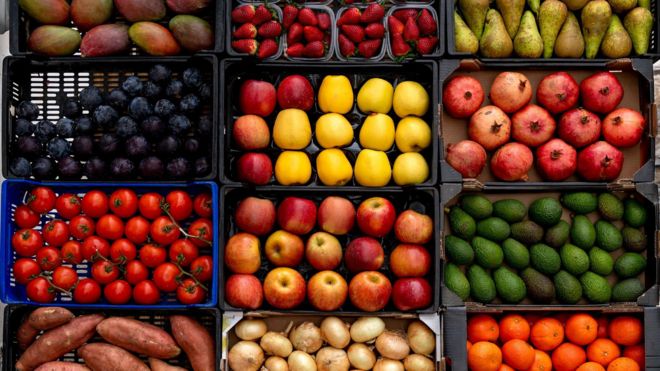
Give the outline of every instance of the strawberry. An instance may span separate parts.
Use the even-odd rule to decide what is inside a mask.
[[[361,13],[359,9],[354,7],[348,9],[344,12],[342,14],[337,21],[337,26],[341,26],[345,24],[356,25],[360,23]]]
[[[366,40],[358,44],[358,48],[359,54],[366,58],[370,58],[376,55],[379,51],[381,47],[382,41],[380,38],[375,40]]]
[[[402,35],[405,27],[403,23],[397,18],[391,16],[389,17],[388,18],[388,25],[390,34],[395,34]]]
[[[431,54],[434,50],[438,42],[438,37],[434,36],[429,36],[427,37],[423,37],[419,39],[416,45],[417,52],[422,55]]]
[[[287,36],[287,44],[289,45],[294,44],[302,40],[304,27],[301,24],[296,22],[291,25],[288,31]]]
[[[392,53],[397,57],[401,57],[407,55],[411,50],[410,45],[405,42],[401,34],[393,34],[391,37],[391,43]]]
[[[322,30],[326,30],[330,29],[331,25],[331,21],[329,13],[324,12],[320,12],[317,16],[318,20],[318,27]]]
[[[313,9],[309,8],[304,8],[299,11],[298,17],[298,21],[304,25],[312,26],[316,26],[318,23],[318,19],[316,14]]]
[[[254,55],[257,51],[259,44],[256,40],[252,39],[244,39],[232,41],[231,45],[234,50],[240,53],[244,53],[250,55]]]
[[[312,26],[304,26],[304,30],[303,33],[304,37],[307,42],[322,41],[324,37],[325,34],[319,28]]]
[[[371,23],[365,28],[365,32],[366,36],[372,39],[380,39],[384,38],[385,30],[384,26],[380,23]]]
[[[261,43],[258,50],[258,55],[257,53],[258,58],[263,59],[270,57],[276,54],[278,50],[278,46],[277,42],[273,39],[266,39],[261,42]]]
[[[419,36],[420,32],[418,27],[417,24],[413,18],[409,18],[406,22],[403,34],[403,39],[407,42],[416,42],[419,38]]]
[[[256,38],[257,34],[257,29],[253,24],[249,23],[245,23],[236,29],[232,34],[232,38],[237,39],[252,39]]]
[[[364,30],[362,26],[356,25],[342,25],[341,28],[342,33],[352,41],[355,43],[359,43],[363,40],[365,35]]]
[[[274,38],[280,36],[282,31],[282,27],[280,23],[274,20],[270,20],[262,24],[258,29],[258,35],[263,38],[267,39]]]
[[[414,20],[417,16],[417,11],[418,10],[409,8],[407,9],[401,9],[396,11],[392,13],[393,16],[399,20],[404,23],[407,22],[408,17],[409,18],[413,18]]]
[[[298,9],[295,5],[288,4],[284,6],[283,11],[282,26],[283,24],[284,29],[289,29],[289,28],[295,21],[298,15]]]
[[[305,46],[301,43],[297,43],[293,44],[289,44],[287,49],[286,52],[289,57],[302,57],[303,55],[304,50]]]
[[[324,44],[320,41],[309,42],[305,47],[303,53],[305,57],[312,58],[320,58],[324,56],[325,52],[325,48]]]
[[[417,24],[419,28],[421,35],[436,35],[437,29],[437,23],[434,18],[432,14],[426,9],[422,9],[417,20]]]
[[[231,13],[231,17],[232,23],[236,23],[240,24],[252,21],[255,15],[255,9],[253,5],[243,5],[233,9]]]
[[[338,37],[339,50],[341,54],[345,57],[350,57],[355,55],[355,49],[356,49],[355,45],[352,41],[342,34],[341,33]]]
[[[361,22],[366,24],[381,21],[384,16],[384,10],[383,6],[377,3],[373,3],[375,4],[371,4],[362,12],[360,20]]]
[[[256,8],[254,17],[252,21],[255,25],[259,25],[265,22],[273,19],[273,14],[274,16],[272,9],[263,4]]]

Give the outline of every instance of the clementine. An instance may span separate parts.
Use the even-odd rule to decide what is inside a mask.
[[[564,339],[564,329],[561,323],[556,318],[544,318],[537,321],[531,328],[531,337],[530,339],[533,345],[540,350],[549,351],[554,349],[562,343]]]
[[[473,345],[468,353],[468,367],[473,371],[497,371],[500,367],[502,363],[502,353],[499,347],[493,343],[486,341],[480,341],[473,344]]]
[[[494,318],[488,315],[482,315],[475,315],[468,320],[467,331],[468,340],[474,343],[481,341],[487,341],[496,342],[499,336],[499,330],[498,325]]]
[[[645,354],[644,345],[639,344],[637,345],[629,346],[625,348],[623,352],[623,356],[633,359],[639,365],[640,369],[645,370]]]
[[[576,371],[606,371],[604,367],[598,363],[594,362],[588,362],[584,363],[575,370]]]
[[[597,339],[587,347],[587,356],[589,361],[596,362],[600,364],[606,368],[610,362],[616,358],[620,356],[620,350],[617,344],[612,341],[608,339]]]
[[[535,349],[535,359],[531,367],[526,371],[552,371],[552,362],[550,356],[546,353],[540,350]]]
[[[535,357],[534,348],[525,341],[518,339],[512,339],[505,343],[502,348],[503,359],[506,364],[517,370],[526,370],[533,364]]]
[[[580,347],[571,343],[563,343],[552,352],[552,360],[553,366],[556,371],[574,371],[581,365],[586,362],[586,355],[584,350]]]
[[[526,341],[528,340],[530,333],[530,326],[528,322],[525,318],[520,315],[516,314],[509,314],[502,318],[499,323],[500,339],[503,344],[513,339],[518,339]]]
[[[598,327],[597,321],[589,314],[579,313],[581,314],[575,314],[567,319],[565,329],[566,337],[573,343],[579,345],[587,345],[594,341],[597,337]]]
[[[503,363],[497,371],[515,371],[515,369]]]
[[[634,345],[640,342],[643,337],[643,327],[641,322],[638,318],[630,316],[619,316],[610,321],[608,329],[608,333],[611,340],[618,344],[626,346]]]
[[[612,361],[607,367],[607,371],[640,371],[640,367],[633,359],[625,357],[619,357]]]

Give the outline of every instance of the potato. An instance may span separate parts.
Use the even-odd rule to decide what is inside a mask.
[[[28,320],[29,324],[34,328],[40,330],[48,330],[62,325],[68,322],[75,317],[73,313],[66,309],[61,307],[43,307],[35,310],[29,315]]]
[[[32,327],[26,319],[19,327],[16,334],[16,338],[20,349],[24,350],[33,343],[40,331]]]
[[[52,361],[54,362],[49,362],[45,363],[38,367],[35,371],[92,371],[84,365],[76,363],[70,362]]]
[[[144,371],[150,371],[150,369],[137,357],[125,350],[117,346],[103,343],[91,343],[83,346],[78,349],[77,353],[93,371],[112,371],[121,370]]]
[[[191,317],[180,315],[174,315],[170,317],[172,333],[176,341],[186,354],[194,371],[212,371],[216,369],[215,358],[216,352],[214,339],[204,327],[197,321]]]
[[[181,367],[171,365],[161,360],[154,358],[149,358],[148,360],[151,371],[186,371],[186,369]]]
[[[172,337],[164,330],[156,326],[136,320],[132,319],[117,317],[111,317],[99,323],[96,329],[100,336],[108,342],[130,351],[161,359],[168,359],[173,358],[179,355],[181,351]]]

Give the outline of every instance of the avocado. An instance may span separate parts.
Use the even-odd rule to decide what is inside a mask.
[[[534,200],[528,210],[529,219],[543,227],[550,227],[558,223],[563,212],[561,204],[556,199],[549,197],[545,197]]]
[[[477,222],[477,235],[493,241],[501,242],[510,236],[510,227],[508,223],[502,219],[497,217],[488,217],[488,218],[481,220]]]
[[[587,192],[575,192],[571,193],[567,193],[562,195],[560,200],[562,205],[575,214],[587,214],[596,211],[598,206],[598,199],[596,194]]]
[[[601,248],[607,251],[611,252],[616,250],[622,247],[623,243],[623,238],[621,233],[618,228],[611,223],[607,221],[603,220],[599,220],[595,223],[594,228],[596,232],[596,237],[595,244]]]
[[[448,262],[445,266],[444,278],[445,280],[445,286],[448,288],[458,296],[464,301],[469,297],[470,293],[470,286],[469,281],[457,265]]]
[[[614,221],[621,220],[623,216],[624,212],[624,206],[622,201],[615,195],[611,193],[601,193],[598,197],[598,210],[601,216],[605,219],[610,221]]]
[[[457,236],[466,240],[471,240],[474,236],[476,232],[476,222],[470,215],[465,212],[458,206],[453,206],[450,210],[448,215],[450,227],[453,233]]]
[[[503,253],[501,247],[497,243],[481,237],[473,237],[471,244],[475,254],[475,260],[477,264],[486,269],[499,267],[503,261]]]
[[[561,260],[560,256],[555,249],[544,244],[536,244],[530,247],[530,261],[532,267],[544,274],[552,275],[558,272],[561,268]]]
[[[575,304],[582,298],[582,285],[578,279],[566,271],[559,271],[556,275],[555,273],[553,280],[556,292],[557,299],[563,304]]]
[[[477,220],[485,219],[491,215],[493,211],[493,207],[490,201],[485,197],[481,195],[466,195],[461,197],[460,204],[462,209],[467,213]]]
[[[496,296],[496,289],[494,281],[484,269],[477,265],[471,265],[467,272],[467,276],[470,286],[470,295],[473,300],[483,303],[490,303]]]
[[[493,203],[493,215],[502,219],[509,223],[513,223],[518,222],[523,220],[527,214],[527,209],[525,205],[520,201],[515,199],[502,199],[504,200],[499,200]]]
[[[610,254],[606,251],[597,247],[593,247],[589,252],[589,258],[590,270],[595,273],[603,276],[607,276],[611,273],[613,269],[614,261]]]
[[[494,271],[493,276],[498,295],[504,303],[510,303],[515,304],[520,302],[525,298],[527,293],[525,284],[519,276],[505,267],[501,267]]]
[[[623,218],[626,224],[629,226],[637,228],[642,226],[646,223],[647,215],[646,210],[640,202],[635,199],[629,198],[624,201],[624,213]]]
[[[638,229],[626,226],[622,230],[622,235],[623,245],[626,250],[638,252],[645,251],[647,243],[646,236],[644,232]]]
[[[555,299],[555,288],[551,279],[536,270],[532,268],[527,268],[522,271],[520,275],[524,282],[527,289],[528,296],[536,303],[541,304],[549,304]]]
[[[614,270],[617,275],[620,279],[631,278],[636,276],[643,272],[646,268],[646,260],[641,254],[632,252],[626,252],[619,256],[616,260],[614,264]]]
[[[529,266],[530,259],[529,252],[526,246],[515,240],[511,238],[505,239],[502,244],[502,248],[504,256],[504,259],[509,266],[516,269],[523,269]]]
[[[474,258],[474,252],[470,244],[466,241],[462,239],[452,235],[446,235],[445,238],[445,250],[448,260],[458,265],[467,265],[471,264]]]
[[[586,272],[580,277],[580,281],[584,295],[592,304],[602,304],[607,303],[611,300],[612,289],[605,278],[593,272]]]
[[[544,242],[548,245],[554,248],[559,248],[565,244],[568,240],[570,231],[570,224],[564,220],[560,220],[557,224],[553,226],[546,230],[544,238]]]
[[[582,215],[576,215],[573,220],[572,227],[571,225],[570,235],[572,243],[577,246],[584,249],[590,249],[594,245],[596,238],[596,234],[594,226],[591,222],[586,216]]]
[[[570,244],[566,244],[560,248],[560,255],[562,263],[563,268],[570,273],[577,276],[589,270],[590,263],[588,254],[582,249],[574,245]]]
[[[636,302],[639,296],[641,296],[644,292],[645,287],[638,278],[629,278],[616,283],[612,290],[612,301],[617,302]]]
[[[544,231],[542,227],[534,222],[529,220],[526,220],[521,222],[515,223],[511,225],[511,237],[522,243],[526,245],[531,245],[538,242],[542,240]]]

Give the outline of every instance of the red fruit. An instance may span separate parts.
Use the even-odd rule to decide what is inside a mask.
[[[243,53],[250,55],[255,55],[257,51],[259,43],[255,40],[251,39],[244,39],[232,41],[231,46],[236,52]]]
[[[486,152],[482,146],[475,142],[470,140],[463,140],[455,144],[449,144],[447,147],[446,161],[465,178],[475,178],[479,176],[485,166],[487,156]]]
[[[283,7],[283,13],[282,24],[284,28],[285,29],[289,29],[289,28],[295,21],[298,15],[299,10],[296,6],[289,4],[288,4]]]
[[[482,145],[487,150],[493,150],[508,142],[510,138],[511,122],[509,118],[502,110],[495,106],[490,105],[480,108],[471,118],[468,127],[468,138]]]
[[[282,31],[282,27],[279,22],[273,20],[263,23],[258,29],[258,35],[263,38],[268,39],[272,39],[280,36]]]
[[[577,166],[576,162],[577,154],[575,149],[561,139],[555,138],[540,146],[536,151],[537,168],[542,177],[546,180],[553,181],[562,181],[573,175]]]
[[[276,54],[278,50],[279,47],[276,41],[272,39],[266,39],[261,42],[257,55],[258,58],[263,59],[270,57]]]
[[[615,146],[626,148],[634,146],[640,141],[646,126],[646,122],[643,116],[637,111],[627,108],[620,108],[607,115],[603,121],[602,130],[604,138],[607,142]]]
[[[354,43],[359,43],[365,38],[365,33],[363,27],[358,25],[342,25],[341,28],[342,33],[347,37]]]
[[[30,229],[34,227],[39,224],[40,220],[39,214],[35,212],[30,208],[26,205],[19,205],[16,209],[14,213],[14,221],[19,228],[24,229]]]
[[[411,48],[409,44],[404,41],[402,34],[392,34],[391,41],[391,46],[393,55],[397,57],[401,57],[405,56],[411,52]]]
[[[342,13],[342,14],[337,21],[337,26],[347,25],[356,25],[360,23],[361,13],[359,9],[355,7],[352,7]]]
[[[244,5],[236,8],[232,10],[231,15],[232,23],[244,23],[252,21],[255,15],[255,9],[253,5]]]
[[[468,118],[477,111],[483,102],[485,96],[483,88],[480,82],[476,79],[472,77],[464,75],[460,75],[452,78],[443,89],[443,107],[450,116],[456,118]]]
[[[600,119],[597,115],[582,108],[576,108],[564,113],[561,117],[559,122],[558,133],[559,137],[571,145],[579,148],[596,142],[600,136],[601,130],[601,123]]]
[[[374,39],[381,39],[383,38],[385,33],[385,29],[383,25],[380,23],[370,23],[365,29],[365,33],[367,37]]]
[[[528,178],[527,172],[531,169],[533,162],[533,155],[531,150],[523,144],[513,142],[506,144],[496,151],[491,160],[490,168],[494,176],[501,180],[508,181],[526,181]]]
[[[325,12],[321,12],[317,15],[318,23],[318,27],[322,30],[329,30],[331,26],[331,21],[329,13]]]
[[[422,35],[436,35],[437,31],[437,23],[430,11],[425,8],[420,11],[417,21],[418,26]]]
[[[358,46],[358,50],[360,55],[366,58],[370,58],[375,56],[379,51],[381,47],[382,43],[382,39],[377,39],[375,40],[366,40],[362,42]]]
[[[423,37],[419,39],[416,45],[417,52],[422,55],[426,55],[431,54],[434,50],[439,41],[438,37],[434,36],[427,37]]]
[[[608,113],[615,109],[621,101],[624,93],[622,85],[613,73],[608,71],[596,73],[583,80],[580,84],[580,90],[583,106],[587,109],[599,113]]]
[[[344,56],[345,57],[350,57],[355,55],[355,51],[356,49],[355,45],[352,41],[342,34],[341,33],[338,37],[339,48],[340,54]]]
[[[512,113],[517,111],[529,103],[532,97],[532,88],[531,83],[525,75],[515,72],[503,72],[496,77],[491,86],[490,93],[490,98],[492,103],[507,113]]]
[[[232,34],[232,38],[237,39],[252,39],[256,38],[258,32],[256,26],[251,23],[245,23],[234,31]]]
[[[237,178],[241,181],[257,185],[263,185],[267,184],[272,176],[272,162],[266,154],[260,153],[245,153],[237,161],[236,165],[237,169]]]
[[[389,18],[388,16],[388,23],[389,31],[391,35],[402,35],[405,27],[404,23],[403,23],[398,19],[394,17],[390,16]]]
[[[619,175],[622,168],[624,157],[623,153],[605,141],[598,141],[583,149],[578,155],[577,173],[583,178],[588,181],[611,181],[616,179]]]
[[[550,140],[553,136],[556,126],[554,118],[543,108],[534,104],[530,104],[514,114],[511,119],[512,123],[512,137],[517,141],[531,147],[536,147]]]
[[[315,41],[308,43],[305,47],[303,53],[304,56],[310,58],[320,58],[324,56],[325,54],[325,45],[320,41]]]
[[[412,8],[408,8],[406,9],[402,9],[395,11],[392,15],[400,21],[404,23],[408,21],[406,20],[412,17],[413,19],[417,17],[417,10]]]
[[[419,39],[420,33],[419,27],[418,27],[416,22],[415,22],[414,18],[408,18],[405,24],[403,34],[403,39],[407,42],[415,42]]]
[[[384,16],[385,12],[383,6],[377,3],[373,3],[368,6],[361,15],[360,21],[365,24],[375,22],[381,21]]]
[[[298,23],[293,23],[295,24],[292,24],[288,31],[287,36],[287,44],[289,45],[294,44],[302,40],[304,28],[302,24]]]
[[[286,53],[289,57],[297,58],[298,57],[302,57],[303,55],[305,46],[301,43],[296,43],[294,44],[289,44],[287,48]]]
[[[257,26],[261,24],[274,18],[274,14],[272,9],[271,9],[267,6],[263,4],[261,5],[255,9],[255,13],[254,17],[252,21]]]
[[[56,203],[56,196],[53,190],[49,188],[45,187],[35,187],[30,193],[27,199],[27,205],[35,212],[39,214],[44,214],[48,212],[54,208]]]
[[[318,28],[313,26],[304,26],[303,30],[303,34],[305,39],[307,42],[322,41],[324,37],[325,33]]]
[[[537,100],[540,105],[544,107],[553,114],[557,114],[568,110],[576,106],[579,98],[579,86],[572,76],[565,72],[558,72],[545,76],[541,81],[537,89]]]
[[[298,21],[304,25],[312,26],[316,26],[318,23],[318,19],[316,14],[313,9],[309,8],[304,8],[299,11],[298,17]]]
[[[281,80],[277,88],[277,100],[279,105],[282,109],[295,108],[307,111],[313,107],[314,103],[314,89],[308,79],[301,75],[290,75]]]

